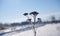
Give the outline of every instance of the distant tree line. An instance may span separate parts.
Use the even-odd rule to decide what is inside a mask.
[[[9,23],[11,24],[6,23],[4,24],[0,23],[0,29],[4,29],[5,27],[9,27],[18,26],[29,25],[30,23],[31,22],[24,21],[20,23]],[[55,17],[51,17],[51,21],[45,21],[43,22],[41,18],[38,18],[38,22],[37,20],[36,24],[41,24],[42,23],[46,24],[53,23],[60,23],[60,20],[56,20]],[[34,22],[31,23],[34,24]]]
[[[18,26],[29,25],[32,23],[33,24],[35,23],[30,20],[32,19],[29,19],[28,14],[29,13],[25,13],[24,16],[26,16],[28,19],[27,20],[20,23],[9,23],[11,24],[5,23],[6,24],[0,23],[0,30],[3,29],[7,29],[5,27],[9,28],[8,27]],[[51,16],[50,20],[51,19],[51,21],[49,20],[47,21],[42,21],[42,18],[37,18],[37,21],[35,21],[36,23],[34,24],[38,24],[45,23],[43,24],[55,23],[60,23],[60,19],[57,20],[55,16]]]

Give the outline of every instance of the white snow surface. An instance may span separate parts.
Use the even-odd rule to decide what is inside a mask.
[[[47,24],[41,27],[38,27],[36,31],[37,32],[37,36],[60,36],[60,23],[56,24]],[[34,36],[34,33],[32,28],[31,30],[29,30],[21,32],[15,32],[3,35],[4,36]]]

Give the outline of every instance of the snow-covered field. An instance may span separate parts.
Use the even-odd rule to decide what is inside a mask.
[[[38,36],[60,36],[60,23],[56,24],[47,24],[43,26],[39,27],[36,29],[37,35]],[[34,36],[34,33],[32,28],[31,30],[27,30],[22,32],[16,32],[8,33],[1,36]]]

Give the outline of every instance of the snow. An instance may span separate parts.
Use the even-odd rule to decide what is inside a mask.
[[[37,36],[60,36],[60,30],[57,29],[58,26],[60,26],[60,24],[49,24],[42,27],[39,27],[37,32]]]
[[[60,36],[60,23],[56,24],[47,24],[41,27],[38,27],[36,31],[37,32],[37,36]],[[32,28],[31,30],[27,30],[22,32],[16,32],[8,33],[2,36],[34,36],[34,33]]]

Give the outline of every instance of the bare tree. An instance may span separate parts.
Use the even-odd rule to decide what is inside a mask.
[[[27,20],[29,23],[30,25],[32,23],[31,20],[32,19],[27,19]]]
[[[28,13],[24,13],[23,15],[27,17],[29,20]]]
[[[42,21],[41,18],[38,18],[38,21],[37,21],[39,25]]]
[[[34,21],[33,28],[34,32],[34,36],[36,36],[36,31],[35,27],[36,21],[36,17],[38,14],[38,12],[34,11],[29,14],[32,15],[33,15]]]

